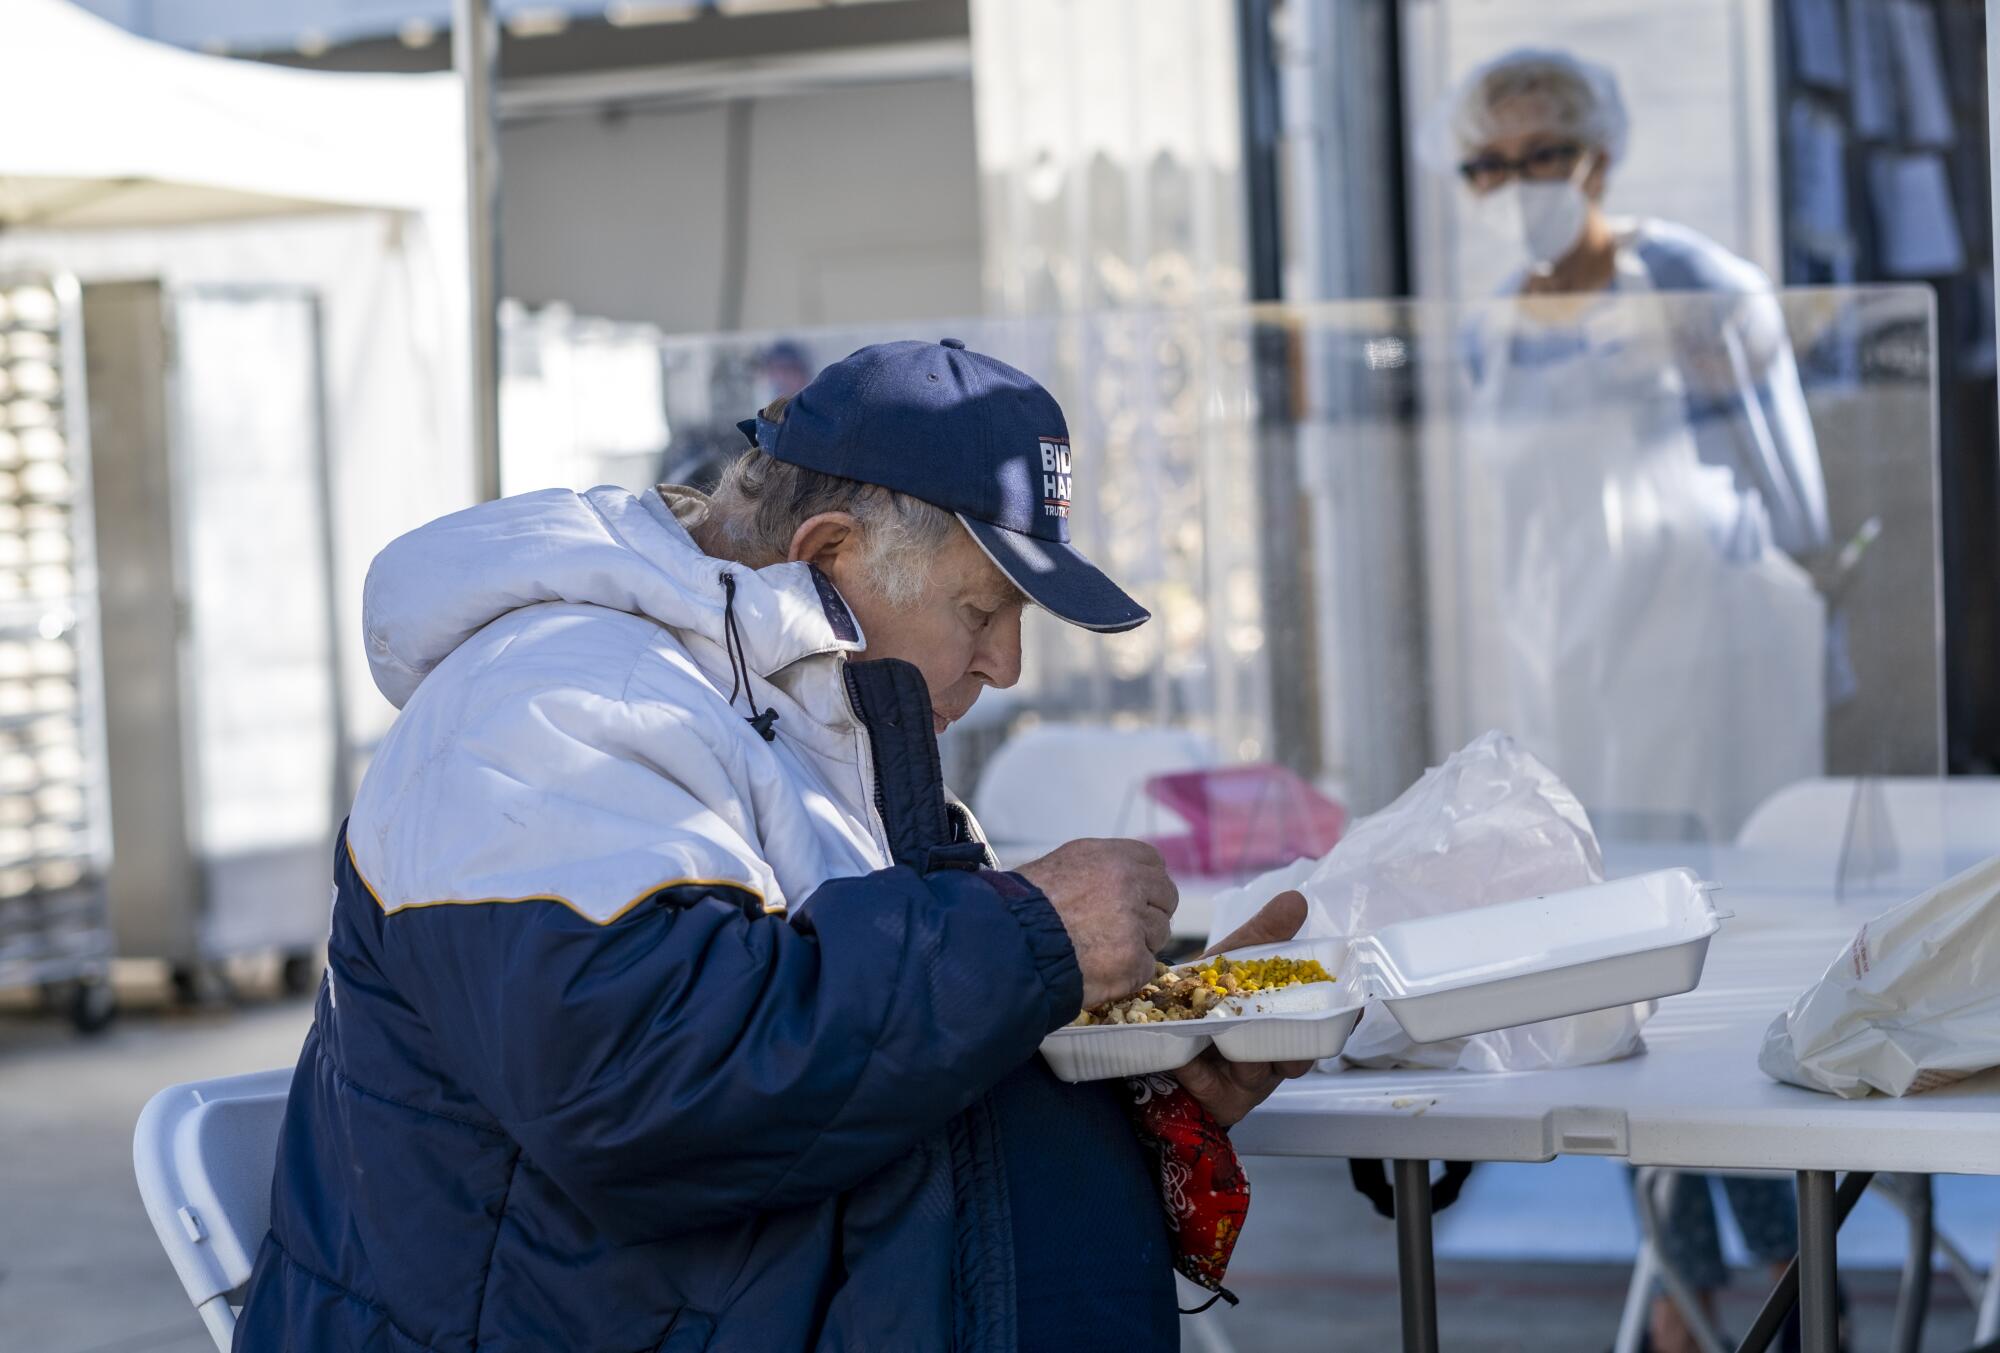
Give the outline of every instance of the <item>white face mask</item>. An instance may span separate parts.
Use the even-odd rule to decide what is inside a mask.
[[[1582,235],[1587,222],[1589,202],[1578,183],[1573,180],[1552,183],[1513,181],[1474,200],[1476,213],[1482,224],[1526,256],[1533,269],[1545,272],[1572,250]]]

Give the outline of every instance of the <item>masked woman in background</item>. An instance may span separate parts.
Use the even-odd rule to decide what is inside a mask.
[[[1559,51],[1515,50],[1467,76],[1428,129],[1427,156],[1459,177],[1472,215],[1510,245],[1519,261],[1497,302],[1475,307],[1464,338],[1468,381],[1460,426],[1462,515],[1455,529],[1467,622],[1459,711],[1474,732],[1491,725],[1511,732],[1566,779],[1607,835],[1728,839],[1771,791],[1822,771],[1827,611],[1804,566],[1830,544],[1825,482],[1781,309],[1761,271],[1695,231],[1661,220],[1608,217],[1600,203],[1627,144],[1627,114],[1611,72]],[[1708,1315],[1725,1280],[1710,1179],[1686,1174],[1676,1180],[1660,1240],[1664,1256],[1700,1294]],[[1726,1195],[1755,1256],[1782,1265],[1797,1243],[1790,1183],[1729,1179]],[[1660,1353],[1696,1347],[1677,1309],[1662,1299],[1653,1308],[1652,1345]]]
[[[1593,811],[1644,824],[1649,835],[1727,840],[1772,791],[1823,771],[1827,609],[1806,568],[1830,544],[1825,482],[1781,307],[1761,271],[1696,232],[1664,221],[1608,217],[1600,202],[1627,143],[1626,115],[1610,72],[1560,52],[1519,50],[1475,70],[1433,123],[1430,140],[1463,183],[1471,213],[1507,240],[1521,262],[1497,301],[1473,308],[1463,358],[1469,381],[1460,421],[1466,513],[1459,525],[1471,629],[1464,657],[1467,735],[1502,726],[1551,764]]]

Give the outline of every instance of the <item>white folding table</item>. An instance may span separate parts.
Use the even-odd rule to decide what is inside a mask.
[[[1862,922],[1896,900],[1888,897],[1836,907],[1825,893],[1729,890],[1718,901],[1736,912],[1712,943],[1700,989],[1665,1002],[1645,1027],[1646,1051],[1622,1062],[1554,1071],[1495,1074],[1348,1070],[1289,1083],[1231,1132],[1241,1153],[1394,1160],[1405,1350],[1437,1349],[1428,1177],[1431,1161],[1545,1162],[1562,1153],[1622,1157],[1631,1163],[1703,1170],[1786,1170],[1798,1177],[1801,1245],[1798,1273],[1804,1353],[1835,1353],[1836,1172],[1851,1172],[1839,1202],[1847,1207],[1870,1173],[2000,1174],[2000,1071],[1911,1098],[1845,1100],[1772,1082],[1757,1066],[1757,1052],[1771,1019],[1824,971]]]

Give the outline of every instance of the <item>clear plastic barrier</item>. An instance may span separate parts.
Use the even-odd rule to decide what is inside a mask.
[[[1686,862],[1726,878],[1841,888],[1937,875],[1978,830],[1940,827],[1941,728],[1933,313],[1925,288],[1867,288],[1746,294],[1616,293],[1453,306],[1415,301],[1121,314],[800,333],[671,337],[521,315],[508,328],[509,409],[539,410],[504,427],[510,492],[551,483],[707,481],[744,443],[733,424],[855,347],[887,338],[957,336],[1038,376],[1064,404],[1076,453],[1075,539],[1155,613],[1129,635],[1084,636],[1041,614],[1030,618],[1024,679],[986,697],[945,739],[947,774],[1014,856],[1057,836],[1115,832],[1159,838],[1185,878],[1219,884],[1323,849],[1348,819],[1381,807],[1445,755],[1490,727],[1507,730],[1561,773],[1591,812],[1615,872]],[[616,373],[618,415],[546,382],[591,362]],[[1887,776],[1898,813],[1864,811]]]

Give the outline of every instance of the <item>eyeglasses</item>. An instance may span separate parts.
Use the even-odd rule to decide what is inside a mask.
[[[1459,164],[1458,173],[1475,192],[1485,193],[1499,188],[1515,175],[1530,182],[1549,182],[1567,179],[1575,170],[1583,154],[1583,147],[1575,143],[1559,143],[1536,147],[1517,159],[1488,152]]]

